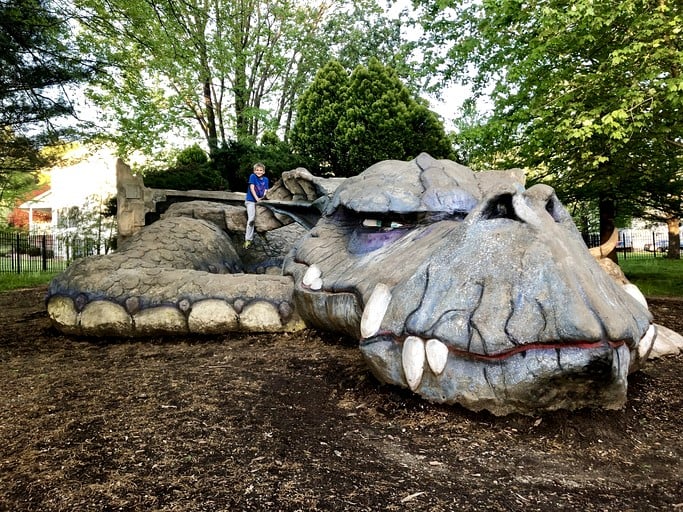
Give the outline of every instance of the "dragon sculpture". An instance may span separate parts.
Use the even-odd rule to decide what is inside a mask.
[[[454,162],[422,154],[412,161],[382,161],[353,178],[331,182],[299,169],[286,173],[268,195],[268,208],[285,224],[286,213],[306,224],[304,213],[319,207],[321,217],[285,255],[278,273],[244,274],[242,260],[230,236],[225,205],[187,203],[170,208],[162,218],[138,232],[113,254],[80,259],[50,283],[46,305],[53,324],[63,332],[89,336],[140,336],[237,331],[290,331],[309,327],[340,332],[359,340],[360,349],[371,371],[380,381],[408,388],[430,401],[461,405],[475,411],[486,409],[497,415],[586,407],[619,408],[626,402],[627,375],[641,367],[655,342],[657,331],[642,294],[633,286],[610,277],[586,247],[570,216],[549,186],[535,185],[525,190],[523,173],[519,170],[475,172]]]

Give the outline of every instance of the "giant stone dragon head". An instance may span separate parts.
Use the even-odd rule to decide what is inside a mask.
[[[294,298],[297,311],[309,325],[342,332],[360,339],[360,348],[373,373],[383,382],[407,387],[430,401],[460,404],[472,410],[485,409],[500,414],[595,406],[618,409],[626,401],[627,375],[644,361],[654,336],[649,310],[606,274],[587,249],[569,214],[549,186],[536,185],[525,190],[521,171],[493,171],[477,173],[461,165],[422,154],[410,162],[384,161],[341,183],[318,223],[291,251],[284,265],[284,273],[295,278]]]

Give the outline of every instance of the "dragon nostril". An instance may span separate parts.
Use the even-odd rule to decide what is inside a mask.
[[[490,199],[488,203],[485,207],[482,213],[482,219],[486,220],[497,219],[503,219],[520,220],[513,206],[513,196],[510,194],[502,194]]]
[[[560,222],[560,215],[558,210],[558,206],[555,198],[551,196],[546,203],[545,208],[546,210],[555,222]]]

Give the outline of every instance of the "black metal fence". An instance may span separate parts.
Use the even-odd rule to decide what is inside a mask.
[[[619,240],[617,246],[617,250],[619,258],[628,259],[648,259],[662,257],[666,257],[668,252],[669,239],[667,233],[653,231],[637,230],[624,230],[619,232]],[[600,236],[596,232],[584,238],[588,247],[595,247],[600,245]],[[683,242],[681,242],[681,248],[683,253]]]
[[[64,270],[73,260],[84,256],[107,253],[111,244],[106,241],[87,238],[74,234],[29,234],[18,232],[0,232],[0,273],[57,272]],[[641,259],[665,257],[668,250],[668,237],[666,233],[642,231],[621,231],[617,250],[621,259]],[[599,246],[599,234],[590,234],[585,243],[590,247]]]
[[[0,231],[0,273],[58,272],[63,270],[74,260],[81,257],[106,252],[109,248],[103,242],[71,234],[58,235],[54,234],[29,234],[18,232],[6,232]]]

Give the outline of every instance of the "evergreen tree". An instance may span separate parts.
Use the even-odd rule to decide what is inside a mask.
[[[323,68],[309,88],[302,96],[293,133],[293,145],[303,155],[318,159],[322,166],[338,176],[353,176],[378,161],[387,159],[408,160],[422,152],[428,152],[436,158],[452,157],[451,145],[445,133],[443,125],[434,113],[429,110],[423,101],[414,99],[408,89],[402,84],[394,70],[381,64],[378,60],[372,58],[367,66],[360,65],[348,76],[339,63],[331,62]]]
[[[302,94],[298,104],[296,121],[290,135],[293,147],[299,153],[307,156],[318,162],[319,170],[340,170],[340,149],[333,136],[336,132],[339,121],[344,115],[346,91],[349,85],[349,76],[347,72],[337,60],[331,60],[322,68],[318,71],[313,82]]]

